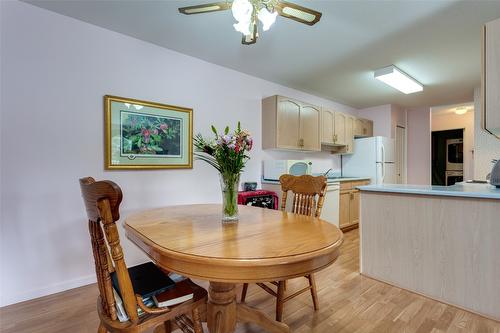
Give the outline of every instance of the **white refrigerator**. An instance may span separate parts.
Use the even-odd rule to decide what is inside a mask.
[[[374,137],[354,139],[354,154],[350,155],[344,155],[342,159],[342,177],[370,177],[373,184],[392,184],[396,182],[395,163],[395,147],[394,140],[390,138],[379,136]]]

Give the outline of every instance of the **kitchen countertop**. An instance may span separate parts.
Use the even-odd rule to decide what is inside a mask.
[[[415,185],[397,184],[369,185],[357,187],[362,191],[398,193],[409,194],[442,196],[462,197],[477,198],[500,199],[500,189],[488,184],[471,184],[463,183],[450,186]]]
[[[349,181],[357,181],[370,180],[370,178],[368,177],[344,177],[342,178],[328,178],[327,181],[328,184],[332,184],[337,183]],[[277,180],[263,180],[265,179],[261,180],[261,183],[266,184],[279,184],[279,181]]]

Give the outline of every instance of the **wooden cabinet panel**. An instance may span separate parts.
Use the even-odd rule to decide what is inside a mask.
[[[354,122],[355,118],[351,116],[347,116],[346,118],[345,125],[345,141],[344,141],[346,146],[345,151],[346,154],[350,154],[354,152],[353,148],[354,144],[354,132],[353,134],[354,126]]]
[[[368,137],[373,136],[373,121],[367,119],[359,118],[355,118],[354,123],[353,133],[355,137]]]
[[[346,227],[350,225],[350,191],[341,191],[340,193],[339,206],[339,225],[342,229],[342,227]]]
[[[322,132],[321,142],[324,143],[329,144],[333,144],[334,142],[334,126],[335,112],[325,109],[323,109],[322,112],[321,124]]]
[[[296,149],[299,145],[300,125],[300,105],[294,101],[286,99],[279,98],[277,108],[277,147],[280,148]]]
[[[367,137],[372,137],[373,135],[373,121],[371,120],[365,120],[365,124],[366,134]]]
[[[354,124],[354,135],[360,137],[364,136],[365,120],[360,118],[356,118]]]
[[[341,113],[339,112],[335,112],[335,116],[334,129],[335,140],[334,143],[337,144],[341,145],[345,144],[346,138],[345,128],[346,124],[346,114]]]
[[[304,105],[306,104],[300,106],[300,142],[299,146],[303,149],[308,150],[320,150],[320,108],[310,105]]]
[[[360,191],[355,188],[358,186],[367,185],[371,182],[367,180],[360,181],[342,182],[340,184],[341,193],[340,191],[340,199],[339,226],[345,231],[350,230],[356,228],[359,223],[360,209]]]
[[[360,192],[359,190],[355,190],[351,192],[350,203],[350,224],[357,224],[359,223],[360,205]]]
[[[482,127],[489,132],[500,139],[500,18],[486,24],[484,28],[483,38],[482,85],[482,91],[483,95],[482,102]]]

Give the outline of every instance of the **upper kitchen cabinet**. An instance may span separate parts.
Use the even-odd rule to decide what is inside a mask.
[[[262,100],[262,143],[263,149],[282,149],[289,150],[320,151],[320,108],[316,106],[281,96],[272,96]]]
[[[500,18],[486,24],[483,31],[482,74],[482,127],[486,130],[500,139]]]
[[[299,145],[303,150],[320,151],[320,112],[321,112],[319,107],[307,104],[302,104],[300,110],[300,119],[299,126],[300,132]]]
[[[334,128],[334,139],[335,137],[334,143],[338,145],[345,145],[346,143],[346,120],[348,116],[345,114],[339,112],[335,112],[335,118],[334,116],[335,121]]]
[[[323,108],[322,110],[321,125],[322,132],[321,137],[321,143],[330,145],[334,144],[335,139],[334,132],[335,117],[335,113],[334,111]]]
[[[354,132],[355,120],[356,118],[352,116],[346,116],[345,127],[345,150],[341,153],[348,154],[352,154],[354,151],[353,146],[354,148]]]
[[[321,125],[322,132],[321,139],[321,143],[325,145],[336,145],[340,146],[345,145],[346,140],[345,133],[345,129],[346,119],[347,115],[342,113],[323,108],[322,110]]]
[[[354,136],[357,137],[369,137],[373,136],[373,121],[366,119],[361,118],[357,118],[355,119],[354,130]]]

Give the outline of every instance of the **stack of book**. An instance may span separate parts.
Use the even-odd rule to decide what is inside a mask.
[[[172,306],[186,301],[193,298],[193,292],[189,280],[178,274],[172,273],[168,276],[152,263],[147,263],[132,267],[128,269],[134,292],[141,295],[144,304],[148,307],[161,307]],[[126,312],[124,308],[116,273],[112,273],[112,280],[116,305],[117,315],[120,322],[124,322],[129,320]],[[137,308],[139,317],[145,314],[142,309]]]

